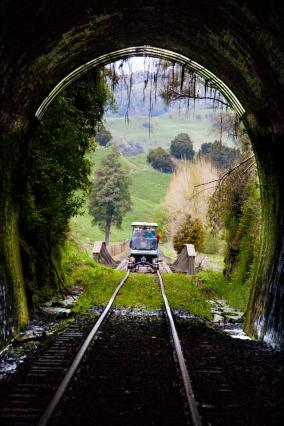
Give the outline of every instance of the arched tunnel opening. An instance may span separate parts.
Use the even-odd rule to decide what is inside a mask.
[[[25,154],[31,131],[43,115],[49,102],[70,81],[84,70],[81,64],[94,65],[94,60],[105,64],[118,57],[141,55],[140,50],[131,46],[157,46],[158,51],[167,52],[176,61],[188,61],[215,82],[235,107],[241,117],[251,140],[258,165],[262,202],[263,219],[261,242],[257,272],[246,321],[246,328],[250,334],[283,350],[283,230],[284,226],[283,207],[283,175],[281,159],[281,145],[283,138],[283,108],[281,100],[283,93],[283,52],[281,46],[283,9],[272,4],[267,8],[251,5],[245,2],[240,6],[224,0],[217,6],[205,1],[195,5],[182,1],[174,5],[163,2],[142,2],[131,8],[127,2],[118,5],[114,2],[92,5],[88,1],[72,5],[71,11],[68,2],[61,2],[60,6],[34,5],[31,10],[11,0],[1,6],[3,17],[1,51],[3,81],[1,95],[1,233],[0,254],[1,290],[4,302],[1,307],[1,317],[7,325],[3,339],[8,329],[12,332],[27,321],[27,311],[24,292],[24,284],[19,247],[19,233],[17,195],[22,189],[17,173]],[[151,49],[157,54],[155,48],[143,47],[142,50]]]

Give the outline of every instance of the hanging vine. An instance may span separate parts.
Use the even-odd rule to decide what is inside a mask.
[[[220,140],[222,140],[224,131],[228,133],[228,127],[233,130],[233,137],[237,138],[239,131],[240,121],[236,114],[232,112],[230,103],[214,85],[212,81],[206,80],[189,67],[174,62],[148,57],[144,57],[143,70],[143,80],[142,99],[144,104],[148,103],[148,121],[149,137],[151,133],[151,122],[153,109],[159,96],[167,106],[179,102],[179,109],[184,108],[188,111],[193,103],[194,110],[197,104],[202,101],[206,101],[211,102],[211,107],[218,112],[219,120],[218,127],[220,131]],[[127,101],[125,111],[125,120],[129,122],[129,112],[132,106],[133,86],[135,77],[135,73],[133,70],[131,58],[127,58],[109,65],[105,74],[110,83],[111,89],[113,94],[117,93],[119,89],[121,96],[121,101],[123,92],[126,92]]]

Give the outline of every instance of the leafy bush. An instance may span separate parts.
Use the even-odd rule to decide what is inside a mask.
[[[174,169],[174,163],[172,162],[170,154],[162,148],[161,147],[157,147],[157,148],[150,150],[147,156],[147,161],[151,164],[154,169],[167,173],[171,173]]]
[[[176,251],[180,253],[183,248],[184,244],[194,244],[196,251],[202,251],[203,247],[204,237],[204,232],[202,222],[198,219],[192,219],[190,215],[186,215],[182,223],[174,236],[173,241],[173,245]]]
[[[184,133],[180,133],[171,141],[170,150],[171,154],[176,158],[180,158],[178,159],[184,158],[188,160],[192,160],[194,156],[193,143],[188,134]]]

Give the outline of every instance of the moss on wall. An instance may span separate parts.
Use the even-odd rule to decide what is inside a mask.
[[[14,310],[18,327],[25,325],[28,319],[28,313],[26,299],[20,254],[20,250],[18,226],[18,212],[15,207],[6,205],[6,222],[3,227],[3,221],[2,224],[4,245],[4,249],[6,254],[6,261],[7,269],[9,270],[10,280],[9,280],[12,285],[13,291]]]
[[[282,158],[280,146],[281,136],[278,141],[275,137],[271,139],[271,129],[266,129],[254,119],[247,117],[247,127],[251,135],[251,140],[254,145],[258,164],[262,206],[262,220],[260,244],[260,249],[257,261],[254,266],[254,273],[253,286],[246,315],[245,328],[250,335],[263,340],[275,347],[284,349],[283,306],[284,255],[283,251],[284,247],[283,235],[284,231],[284,183],[282,167]]]
[[[28,321],[28,314],[20,254],[20,243],[18,227],[18,208],[15,196],[16,174],[18,165],[17,160],[19,152],[19,141],[15,134],[1,138],[0,145],[0,249],[0,282],[4,297],[0,300],[0,304],[6,304],[6,307],[1,306],[3,328],[0,333],[2,334],[2,340],[14,333]]]

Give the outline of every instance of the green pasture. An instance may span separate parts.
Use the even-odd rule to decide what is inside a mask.
[[[178,133],[188,133],[193,142],[195,151],[198,151],[202,143],[207,142],[212,142],[220,137],[220,131],[212,128],[211,116],[215,113],[211,110],[202,110],[188,111],[180,110],[182,111],[169,112],[155,117],[151,117],[150,122],[150,134],[149,131],[149,117],[136,115],[130,117],[128,121],[123,117],[107,117],[105,123],[106,127],[112,134],[113,138],[112,142],[116,144],[124,144],[130,141],[137,142],[147,151],[158,146],[168,149],[171,141]],[[232,143],[229,137],[223,133],[222,138],[223,142],[231,146]]]

